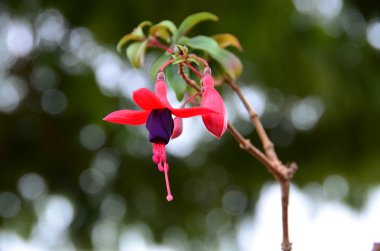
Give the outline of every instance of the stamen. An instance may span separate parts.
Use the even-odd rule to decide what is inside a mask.
[[[167,201],[171,201],[173,200],[173,196],[172,196],[170,187],[168,175],[169,166],[165,161],[164,166],[164,171],[166,184],[167,192],[167,198],[166,196]]]
[[[155,164],[157,164],[158,168],[161,172],[164,171],[163,165],[161,164],[166,162],[166,156],[165,145],[163,142],[160,142],[156,143],[152,143],[153,150],[153,154],[152,159]]]
[[[159,142],[155,143],[152,143],[153,149],[153,154],[152,158],[154,162],[155,163],[156,163],[159,170],[159,171],[164,172],[166,185],[167,192],[167,196],[166,197],[167,201],[172,201],[173,197],[171,193],[170,185],[168,175],[169,166],[166,161],[166,157],[165,144],[164,142]]]

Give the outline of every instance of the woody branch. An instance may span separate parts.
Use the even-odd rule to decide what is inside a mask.
[[[228,123],[227,128],[231,134],[239,144],[239,146],[261,162],[280,184],[282,199],[282,216],[283,238],[281,246],[283,251],[291,251],[291,245],[289,237],[288,209],[289,201],[289,191],[290,181],[297,169],[297,164],[292,163],[286,166],[279,160],[275,151],[274,145],[267,135],[258,115],[254,111],[248,102],[238,85],[229,78],[224,78],[225,82],[231,87],[238,96],[249,114],[249,117],[255,128],[262,143],[265,154],[252,144],[250,140],[246,138],[230,123]],[[192,80],[187,75],[184,70],[184,66],[181,62],[179,65],[179,73],[186,83],[194,89],[200,92],[201,88]]]

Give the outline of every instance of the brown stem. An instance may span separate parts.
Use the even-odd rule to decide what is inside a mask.
[[[201,88],[197,85],[195,81],[191,80],[184,70],[184,66],[183,63],[179,63],[179,73],[184,81],[192,88],[198,91],[199,92],[201,92]]]
[[[252,144],[250,140],[241,135],[234,126],[230,123],[229,124],[228,122],[227,127],[232,136],[238,141],[240,148],[241,148],[256,158],[266,166],[269,172],[276,176],[281,174],[277,174],[277,169],[273,168],[273,164],[268,157]]]
[[[274,148],[274,145],[267,135],[258,116],[250,106],[237,84],[231,80],[226,78],[225,80],[238,95],[248,112],[250,119],[255,127],[260,139],[262,142],[265,154],[253,145],[250,140],[241,135],[232,124],[228,123],[227,127],[232,136],[236,139],[240,147],[259,160],[263,164],[279,183],[281,188],[282,202],[282,217],[283,239],[281,246],[283,251],[291,251],[292,247],[289,237],[288,214],[290,180],[298,168],[296,163],[291,163],[287,166],[283,165],[281,161],[278,158]],[[184,71],[180,64],[179,68],[181,76],[185,81],[190,86],[200,92],[201,88],[196,85],[194,81],[190,79]]]
[[[372,251],[380,251],[380,243],[374,243]]]
[[[291,251],[292,247],[289,238],[288,216],[289,193],[289,180],[280,180],[279,183],[280,183],[282,199],[282,215],[283,235],[283,240],[281,246],[283,251]]]
[[[267,135],[263,127],[258,115],[252,108],[249,104],[238,85],[234,82],[231,80],[227,78],[225,78],[226,83],[234,90],[239,97],[246,109],[249,115],[249,117],[252,122],[253,123],[259,137],[262,142],[264,150],[266,154],[270,159],[274,160],[278,160],[277,154],[276,153],[274,149],[274,145]]]
[[[291,251],[292,247],[289,237],[288,215],[289,193],[289,188],[290,180],[298,168],[296,164],[294,163],[289,164],[287,167],[282,164],[277,155],[275,151],[274,145],[267,135],[261,122],[258,116],[249,104],[238,85],[230,79],[225,78],[225,80],[229,86],[233,89],[238,96],[245,107],[249,115],[251,121],[255,127],[258,135],[261,141],[262,141],[263,147],[267,157],[272,161],[270,167],[266,165],[266,166],[271,172],[279,183],[281,188],[282,202],[282,217],[283,239],[281,246],[283,251]]]

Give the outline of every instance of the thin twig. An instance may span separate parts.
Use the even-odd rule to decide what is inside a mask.
[[[234,90],[239,97],[246,109],[249,115],[250,120],[251,120],[255,127],[258,135],[259,136],[262,143],[267,156],[273,160],[278,160],[277,154],[276,153],[274,149],[274,145],[267,135],[263,127],[258,115],[252,108],[249,104],[238,85],[230,79],[229,78],[225,78],[226,83]]]
[[[266,166],[271,172],[279,183],[281,188],[282,204],[282,218],[283,236],[283,240],[281,246],[283,251],[291,251],[292,248],[289,237],[288,207],[289,203],[289,192],[290,179],[292,178],[298,167],[295,163],[291,163],[286,168],[278,158],[274,148],[274,145],[267,135],[261,122],[258,115],[257,115],[249,104],[238,85],[230,79],[225,78],[226,83],[234,90],[239,97],[246,109],[249,115],[249,117],[256,129],[258,135],[261,141],[262,141],[263,147],[267,157],[271,160],[271,166]]]
[[[189,56],[194,58],[202,62],[206,67],[209,66],[208,62],[204,59],[195,55],[196,54],[190,54]]]
[[[150,37],[149,44],[151,46],[156,47],[165,51],[169,49],[170,48],[166,45],[161,43],[156,37],[152,37],[151,39]]]
[[[282,215],[283,235],[283,240],[281,246],[283,251],[291,251],[292,247],[292,244],[290,243],[289,236],[288,218],[288,214],[289,194],[289,180],[282,180],[284,181],[279,181],[281,189],[282,201]]]
[[[372,251],[380,251],[380,243],[374,243]]]
[[[178,64],[179,69],[179,73],[184,81],[192,88],[198,91],[199,92],[201,92],[201,88],[196,84],[196,82],[190,79],[184,70],[184,65],[181,63]]]
[[[238,141],[240,148],[241,148],[256,158],[266,166],[269,172],[276,176],[281,174],[277,174],[277,169],[273,168],[273,165],[266,155],[253,145],[250,140],[241,135],[239,131],[230,123],[229,124],[228,122],[227,127],[232,136]]]
[[[288,213],[290,180],[298,168],[296,163],[291,163],[287,166],[283,165],[281,161],[279,160],[275,151],[274,145],[267,135],[257,113],[252,109],[241,90],[236,83],[226,77],[225,80],[230,87],[236,92],[246,109],[252,122],[255,127],[264,148],[265,154],[253,145],[250,140],[241,135],[232,124],[228,123],[227,128],[231,134],[239,144],[241,148],[262,162],[267,169],[279,183],[281,188],[282,204],[282,216],[283,238],[281,245],[282,251],[291,251],[292,247],[289,237],[289,230]],[[201,88],[192,80],[188,76],[184,71],[182,63],[179,66],[179,71],[181,76],[188,85],[200,92]]]
[[[174,61],[174,59],[169,59],[171,60],[166,61],[161,67],[159,71],[162,72],[163,72],[166,67]]]
[[[184,64],[191,70],[199,77],[202,78],[202,76],[199,72],[199,71],[194,68],[191,64],[185,61]]]

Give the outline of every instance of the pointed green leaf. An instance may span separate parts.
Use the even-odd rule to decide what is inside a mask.
[[[229,46],[232,46],[236,48],[241,51],[242,51],[242,48],[240,43],[238,39],[234,35],[227,33],[223,33],[225,34],[218,34],[211,37],[218,43],[221,48],[225,48]]]
[[[144,39],[144,38],[143,34],[141,37],[141,35],[137,35],[130,33],[131,34],[127,34],[118,42],[117,47],[117,51],[120,52],[121,52],[121,50],[122,46],[130,41],[136,40],[140,40],[140,41]]]
[[[185,46],[180,45],[176,45],[176,46],[179,50],[180,51],[182,52],[182,55],[187,55],[188,53],[188,48]]]
[[[200,64],[204,62],[202,62],[197,59],[193,57],[189,57],[188,56],[187,61],[191,63],[195,63],[197,66],[202,65]]]
[[[170,43],[171,39],[171,35],[170,34],[166,29],[162,28],[160,29],[158,29],[155,34],[155,36],[156,36],[162,39],[168,43]]]
[[[142,66],[144,62],[145,53],[147,46],[148,40],[145,40],[141,42],[135,42],[130,45],[126,50],[127,56],[130,62],[133,67],[138,68]]]
[[[180,37],[184,35],[188,32],[195,26],[199,23],[205,21],[209,20],[214,21],[218,21],[218,17],[215,15],[211,13],[207,12],[201,12],[189,16],[181,23],[178,29],[177,35],[175,37],[174,41],[177,41]]]
[[[219,47],[219,46],[215,40],[209,37],[203,36],[195,36],[197,37],[189,38],[185,37],[181,38],[178,43],[186,45],[194,49],[201,50],[207,53],[221,65],[223,69],[232,79],[236,79],[240,75],[242,71],[242,65],[240,59],[230,52],[225,49]]]
[[[178,64],[183,62],[186,60],[182,57],[179,57],[175,59],[174,60],[172,63],[173,64]]]
[[[142,22],[136,27],[132,33],[138,35],[144,35],[143,30],[143,29],[145,26],[149,26],[153,24],[149,21],[144,21]]]
[[[149,35],[154,36],[158,36],[169,42],[170,40],[170,35],[168,32],[168,31],[174,36],[175,36],[177,32],[177,28],[174,23],[168,20],[164,20],[159,23],[151,27],[149,31]]]
[[[151,64],[150,71],[150,78],[151,80],[155,80],[156,78],[156,76],[160,69],[163,64],[172,58],[172,56],[170,54],[166,53],[164,54],[163,54],[159,57]]]
[[[132,33],[127,34],[118,42],[117,47],[117,51],[120,52],[123,45],[124,45],[130,41],[134,40],[138,40],[140,41],[144,40],[145,36],[143,32],[143,28],[146,26],[151,25],[151,22],[149,21],[143,21],[135,28],[134,29]]]

